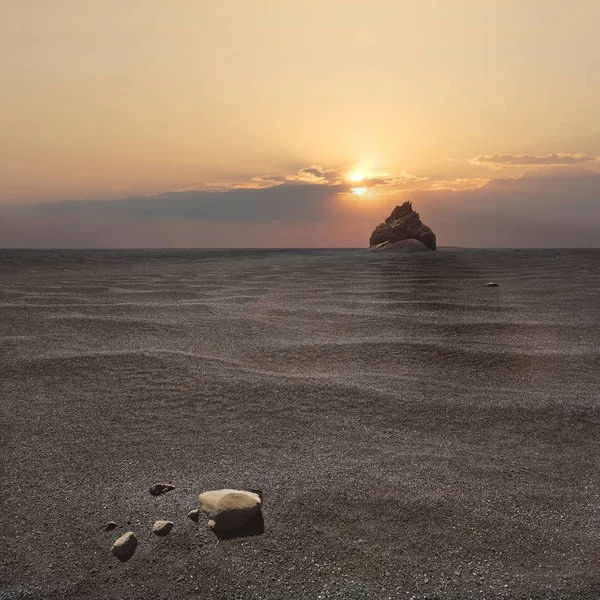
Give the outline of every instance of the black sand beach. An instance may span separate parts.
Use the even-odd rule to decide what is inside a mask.
[[[19,599],[105,599],[250,598],[254,599],[397,598],[600,598],[600,250],[544,251],[443,250],[435,253],[370,255],[357,251],[146,251],[117,252],[0,251],[0,446],[1,458],[0,597]],[[186,517],[201,491],[224,487],[259,489],[264,493],[264,535],[223,540]],[[114,539],[131,529],[140,542],[133,559],[121,564],[109,551]],[[174,530],[162,539],[151,533],[156,519],[173,520]],[[177,489],[156,498],[147,491],[156,482],[173,483]],[[103,531],[108,520],[119,524],[113,532]]]

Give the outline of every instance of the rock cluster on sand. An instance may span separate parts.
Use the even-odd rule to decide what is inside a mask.
[[[436,236],[430,228],[421,222],[419,214],[413,210],[411,201],[407,201],[400,206],[396,206],[389,217],[384,222],[377,226],[371,235],[369,246],[369,250],[390,250],[394,249],[409,250],[422,250],[424,246],[431,250],[436,250]],[[408,244],[397,245],[397,243],[411,240]],[[420,244],[413,243],[418,241]]]
[[[247,524],[253,517],[260,513],[262,503],[261,494],[253,491],[227,489],[203,492],[199,496],[201,508],[209,517],[208,526],[217,532],[225,532],[240,528]],[[124,563],[133,556],[138,544],[137,536],[132,532],[128,532],[117,539],[111,549],[112,554]],[[163,537],[169,534],[173,528],[175,523],[165,520],[157,520],[154,524],[152,530],[155,535]],[[156,496],[176,488],[170,484],[155,484],[149,490],[150,494]],[[200,509],[194,509],[188,512],[187,516],[196,523],[199,521]],[[105,525],[105,531],[111,531],[117,527],[117,523],[112,521]]]
[[[209,516],[208,526],[217,531],[228,531],[242,527],[254,516],[261,511],[261,497],[256,493],[242,490],[222,489],[223,490],[208,491],[198,495],[202,509]]]
[[[156,483],[151,486],[149,490],[149,493],[154,496],[157,496],[175,489],[175,486],[171,484],[160,483]]]
[[[164,520],[159,520],[154,523],[153,529],[153,533],[160,537],[165,536],[169,534],[173,528],[174,525],[173,522]]]
[[[125,562],[133,556],[138,544],[137,538],[133,532],[128,532],[117,539],[112,546],[111,551],[120,561]]]

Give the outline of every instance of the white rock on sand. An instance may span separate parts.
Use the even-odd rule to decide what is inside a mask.
[[[218,531],[227,531],[239,528],[246,524],[249,520],[261,510],[261,498],[257,493],[241,490],[224,489],[220,490],[208,491],[198,495],[202,509],[209,516],[208,526]]]
[[[164,520],[159,520],[154,523],[153,529],[153,533],[160,537],[165,536],[169,534],[173,528],[173,522]]]
[[[127,532],[116,540],[112,546],[111,551],[120,561],[125,562],[133,556],[138,544],[137,538],[133,532]]]

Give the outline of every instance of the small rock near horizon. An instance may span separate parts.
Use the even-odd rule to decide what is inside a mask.
[[[122,562],[126,562],[133,556],[138,544],[137,538],[133,532],[127,532],[115,541],[111,549],[112,554],[118,558]]]
[[[175,486],[171,484],[160,483],[156,483],[151,486],[149,490],[149,493],[154,496],[160,495],[175,489]]]
[[[486,287],[499,287],[499,284],[496,282],[488,282],[487,284],[486,282]]]

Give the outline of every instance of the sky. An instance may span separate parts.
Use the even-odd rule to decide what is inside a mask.
[[[365,247],[372,231],[398,203],[409,200],[436,234],[439,245],[489,247],[600,247],[600,2],[585,0],[243,0],[102,0],[0,0],[0,247],[121,248],[154,247]]]

